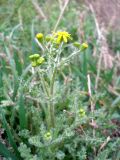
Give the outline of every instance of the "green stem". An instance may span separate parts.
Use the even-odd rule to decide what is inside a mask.
[[[41,75],[40,79],[41,77],[41,81],[44,92],[49,99],[50,99],[50,95],[48,85],[47,85],[43,75]],[[51,103],[47,102],[48,109],[48,113],[45,109],[46,122],[49,128],[50,126],[50,122],[51,124],[50,119],[51,119],[49,115],[51,114],[49,114],[50,112],[50,107],[51,109],[50,104]]]
[[[51,125],[54,129],[55,125],[55,116],[54,105],[53,101],[54,91],[54,87],[55,77],[57,69],[57,67],[54,68],[54,69],[52,78],[50,86],[50,93],[51,97],[50,106],[50,115]]]
[[[59,63],[58,66],[59,67],[66,63],[70,61],[70,59],[74,57],[79,54],[82,50],[81,49],[79,50],[75,52],[74,52],[64,60]]]
[[[43,85],[44,90],[47,96],[49,97],[49,89],[47,87],[46,82],[43,76],[41,76],[41,78]]]

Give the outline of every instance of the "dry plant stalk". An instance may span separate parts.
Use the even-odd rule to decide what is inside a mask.
[[[59,7],[62,12],[62,1],[60,0],[58,0],[59,3]]]
[[[113,66],[113,60],[114,60],[112,56],[111,56],[109,52],[109,48],[107,42],[106,36],[105,32],[106,34],[105,28],[100,28],[98,21],[96,17],[94,9],[92,5],[90,3],[89,6],[91,12],[92,12],[95,23],[98,36],[98,38],[97,42],[100,48],[99,47],[100,53],[99,59],[98,63],[96,80],[95,87],[96,91],[98,87],[98,85],[100,74],[102,64],[102,62],[105,69],[112,68]]]
[[[88,88],[88,92],[90,99],[91,112],[94,113],[94,105],[92,99],[91,85],[90,75],[88,73],[87,78],[87,82]],[[92,118],[92,124],[94,124],[94,120]]]
[[[23,21],[21,13],[21,8],[19,8],[18,13],[18,17],[21,30],[23,31]]]
[[[55,32],[62,18],[66,8],[67,7],[70,0],[66,0],[64,5],[61,11],[55,26],[53,31]]]
[[[94,105],[92,98],[91,84],[90,76],[88,73],[87,78],[88,92],[88,93],[90,97],[90,103],[91,109],[91,113],[94,114],[94,108],[95,110]],[[95,129],[98,128],[98,127],[96,123],[92,117],[92,119],[90,124],[93,128],[93,138],[95,138]],[[96,153],[96,149],[94,146],[93,150],[94,148],[94,153]]]
[[[47,18],[39,5],[38,1],[36,0],[32,0],[32,3],[40,18],[45,19],[43,20],[47,20]]]
[[[111,139],[110,136],[108,136],[105,142],[101,144],[100,149],[99,147],[98,153],[104,148]]]

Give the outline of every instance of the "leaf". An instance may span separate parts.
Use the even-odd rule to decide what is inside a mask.
[[[13,87],[14,87],[13,91],[13,95],[12,98],[14,102],[15,97],[16,97],[19,85],[18,75],[16,69],[15,62],[12,56],[11,55],[9,48],[4,44],[4,46],[6,53],[8,57],[9,62],[13,76],[14,80]]]
[[[22,91],[21,91],[18,103],[19,107],[19,113],[20,127],[21,131],[22,130],[27,128],[27,121],[26,116],[26,112],[24,104],[24,100],[23,96]]]
[[[83,73],[86,78],[87,76],[87,60],[86,53],[83,53],[83,57],[82,68]],[[85,90],[87,91],[87,78],[84,80],[82,80],[84,85]]]
[[[22,73],[22,62],[21,64],[19,53],[15,52],[14,54],[14,58],[16,66],[16,70],[17,70],[19,77]]]
[[[95,156],[95,160],[107,160],[109,152],[108,150],[104,150],[98,154],[96,158]]]
[[[65,153],[63,151],[59,150],[56,154],[57,159],[62,160],[64,159],[65,155]]]
[[[9,141],[15,152],[18,157],[19,157],[19,154],[16,143],[15,142],[13,136],[7,123],[6,119],[4,115],[4,113],[2,113],[2,119],[3,125],[6,131],[8,138]]]
[[[5,145],[0,142],[0,155],[5,156],[3,157],[14,159],[12,160],[17,160],[17,158],[13,155],[14,154],[10,152]]]
[[[120,102],[120,96],[119,96],[116,98],[115,99],[112,103],[112,107],[113,107],[119,104]]]

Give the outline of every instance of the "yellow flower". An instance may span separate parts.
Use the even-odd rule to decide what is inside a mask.
[[[85,115],[85,110],[81,108],[80,107],[79,113],[80,117],[84,117]]]
[[[32,67],[36,67],[42,64],[45,60],[42,56],[41,58],[39,54],[32,54],[34,55],[30,55],[29,57],[31,61]]]
[[[62,42],[63,42],[67,43],[69,39],[72,39],[71,34],[67,33],[69,32],[63,31],[59,31],[55,33],[54,34],[55,38],[56,36],[56,43],[59,44]]]
[[[44,36],[43,35],[42,33],[38,33],[37,32],[36,37],[39,41],[42,41]]]
[[[86,43],[82,43],[82,47],[81,45],[82,49],[87,49],[88,48],[88,44]]]
[[[44,134],[44,139],[47,140],[51,140],[52,138],[52,136],[50,132],[46,132],[48,133]]]

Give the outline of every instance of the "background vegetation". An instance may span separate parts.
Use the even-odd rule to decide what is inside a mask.
[[[107,28],[99,23],[99,18],[97,18],[95,10],[92,4],[84,3],[80,1],[41,0],[37,1],[27,0],[0,0],[0,151],[1,159],[6,159],[45,160],[47,159],[52,160],[120,160],[120,73],[120,66],[119,62],[120,58],[119,52],[120,50],[119,35],[119,31],[112,28]],[[57,72],[57,76],[55,80],[55,95],[54,99],[55,111],[55,127],[48,128],[46,124],[46,116],[45,111],[48,100],[43,93],[41,82],[36,72],[34,75],[30,64],[29,55],[36,53],[41,54],[41,51],[36,43],[34,39],[36,33],[41,32],[45,35],[50,34],[54,29],[59,30],[65,30],[69,32],[75,41],[82,43],[86,41],[89,45],[88,49],[75,57],[61,69]],[[62,53],[62,56],[67,56],[71,54],[71,50],[67,46]],[[85,112],[85,116],[80,116],[80,111],[81,107]],[[45,136],[49,131],[51,138],[46,141]],[[91,113],[91,107],[94,106],[94,111]],[[45,81],[50,82],[46,77]]]

